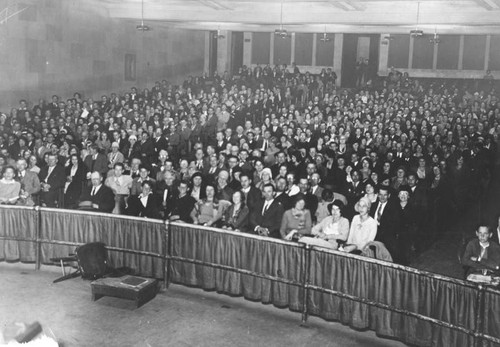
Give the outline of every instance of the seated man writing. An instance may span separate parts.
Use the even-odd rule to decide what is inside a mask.
[[[482,225],[477,228],[476,234],[478,238],[470,241],[467,245],[462,260],[462,265],[469,267],[468,273],[480,272],[482,270],[490,270],[497,271],[500,267],[500,246],[494,242],[490,242],[489,240],[492,235],[488,226]]]

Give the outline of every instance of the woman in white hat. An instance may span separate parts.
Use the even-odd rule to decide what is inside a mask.
[[[343,247],[344,251],[350,252],[357,251],[362,251],[368,242],[374,241],[377,233],[377,222],[368,214],[371,206],[371,202],[367,197],[363,197],[355,204],[355,211],[359,213],[353,217],[350,228],[349,236],[345,246]]]

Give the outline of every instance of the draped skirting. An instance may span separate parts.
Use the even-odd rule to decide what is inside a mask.
[[[340,322],[357,329],[370,329],[381,335],[395,338],[411,345],[424,346],[500,346],[500,290],[488,288],[464,281],[431,274],[407,267],[332,250],[311,247],[306,245],[241,233],[178,223],[166,224],[158,220],[67,210],[10,206],[0,206],[0,261],[36,262],[37,265],[51,263],[50,258],[68,256],[78,245],[98,241],[106,244],[111,265],[118,268],[125,266],[134,269],[136,274],[148,277],[164,278],[166,285],[170,282],[211,290],[301,312],[304,320],[310,315]]]

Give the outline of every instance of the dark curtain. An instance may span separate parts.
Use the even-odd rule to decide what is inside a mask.
[[[485,292],[485,299],[484,312],[480,315],[484,318],[483,325],[483,329],[484,334],[497,339],[500,339],[500,290],[488,288]],[[496,344],[492,342],[484,340],[482,346],[500,346],[500,344]]]
[[[256,238],[250,237],[246,234],[236,235],[208,229],[195,229],[191,227],[176,225],[171,225],[172,255],[242,269],[286,279],[301,283],[303,272],[303,249],[293,244],[277,243]],[[270,303],[280,307],[288,307],[293,310],[300,310],[302,306],[302,290],[297,286],[237,273],[229,270],[214,269],[207,266],[173,260],[171,264],[171,274],[173,282],[193,286],[197,286],[207,290],[214,290],[232,295],[242,295],[247,299]]]
[[[322,288],[350,296],[388,305],[404,311],[417,314],[471,330],[475,330],[475,316],[478,311],[483,321],[478,330],[491,338],[500,339],[500,290],[488,288],[483,289],[471,283],[428,274],[400,266],[333,251],[324,251],[313,249],[310,255],[308,305],[308,313],[329,320],[336,320],[357,329],[370,329],[383,336],[392,337],[411,345],[426,346],[472,346],[474,342],[472,337],[460,331],[363,303],[318,290]],[[170,227],[172,256],[245,270],[290,281],[290,284],[251,275],[237,273],[228,269],[215,269],[205,265],[173,260],[169,263],[172,282],[235,295],[299,311],[303,309],[303,291],[300,285],[305,280],[306,252],[302,245],[249,235],[174,223]],[[15,240],[0,240],[0,260],[34,262],[36,256],[36,238],[39,231],[42,240],[41,261],[48,264],[50,257],[65,256],[74,252],[75,245],[63,245],[69,243],[79,244],[97,241],[105,242],[106,246],[163,255],[165,251],[162,240],[166,228],[161,221],[42,208],[38,211],[28,208],[0,206],[0,236]],[[136,270],[138,275],[163,278],[163,259],[149,255],[139,255],[109,250],[110,263],[116,267],[128,266]],[[484,293],[484,306],[477,307],[477,297]],[[480,346],[499,346],[484,338]],[[34,241],[20,241],[15,238],[26,238]]]
[[[164,255],[162,237],[165,228],[162,222],[148,219],[139,219],[123,217],[112,215],[71,212],[63,210],[42,209],[41,218],[41,236],[44,240],[73,242],[77,243],[102,242],[108,246],[139,251],[144,251]],[[125,266],[134,269],[137,275],[159,278],[163,278],[163,259],[145,255],[131,254],[118,251],[108,250],[110,264],[117,268]],[[57,244],[43,243],[41,249],[42,263],[50,263],[49,258],[66,256],[70,253],[74,253],[76,247]]]
[[[336,253],[329,253],[313,250],[311,256],[310,279],[311,285],[326,288],[357,297],[393,306],[406,311],[416,313],[466,328],[473,329],[475,321],[475,302],[478,292],[476,288],[450,282],[446,280],[423,275],[378,263],[365,262],[362,258]],[[328,320],[336,320],[357,329],[370,329],[381,335],[396,338],[406,343],[421,346],[472,346],[473,340],[468,335],[458,331],[438,326],[422,320],[365,304],[313,290],[309,298],[309,312]]]
[[[0,260],[12,262],[18,261],[25,262],[36,262],[36,252],[37,214],[39,213],[32,208],[13,206],[0,206],[0,237],[29,239],[34,241],[6,240],[0,240]]]

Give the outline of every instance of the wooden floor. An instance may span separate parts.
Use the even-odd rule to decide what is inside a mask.
[[[404,346],[399,342],[377,337],[373,332],[359,332],[337,323],[327,322],[311,316],[307,327],[300,327],[300,314],[287,310],[201,290],[174,285],[137,310],[133,301],[108,297],[92,302],[91,297],[90,282],[78,278],[52,285],[52,280],[60,275],[53,270],[34,271],[32,265],[25,265],[0,263],[0,323],[2,327],[10,322],[41,323],[46,333],[52,334],[65,346],[340,346],[362,346],[379,347]]]

